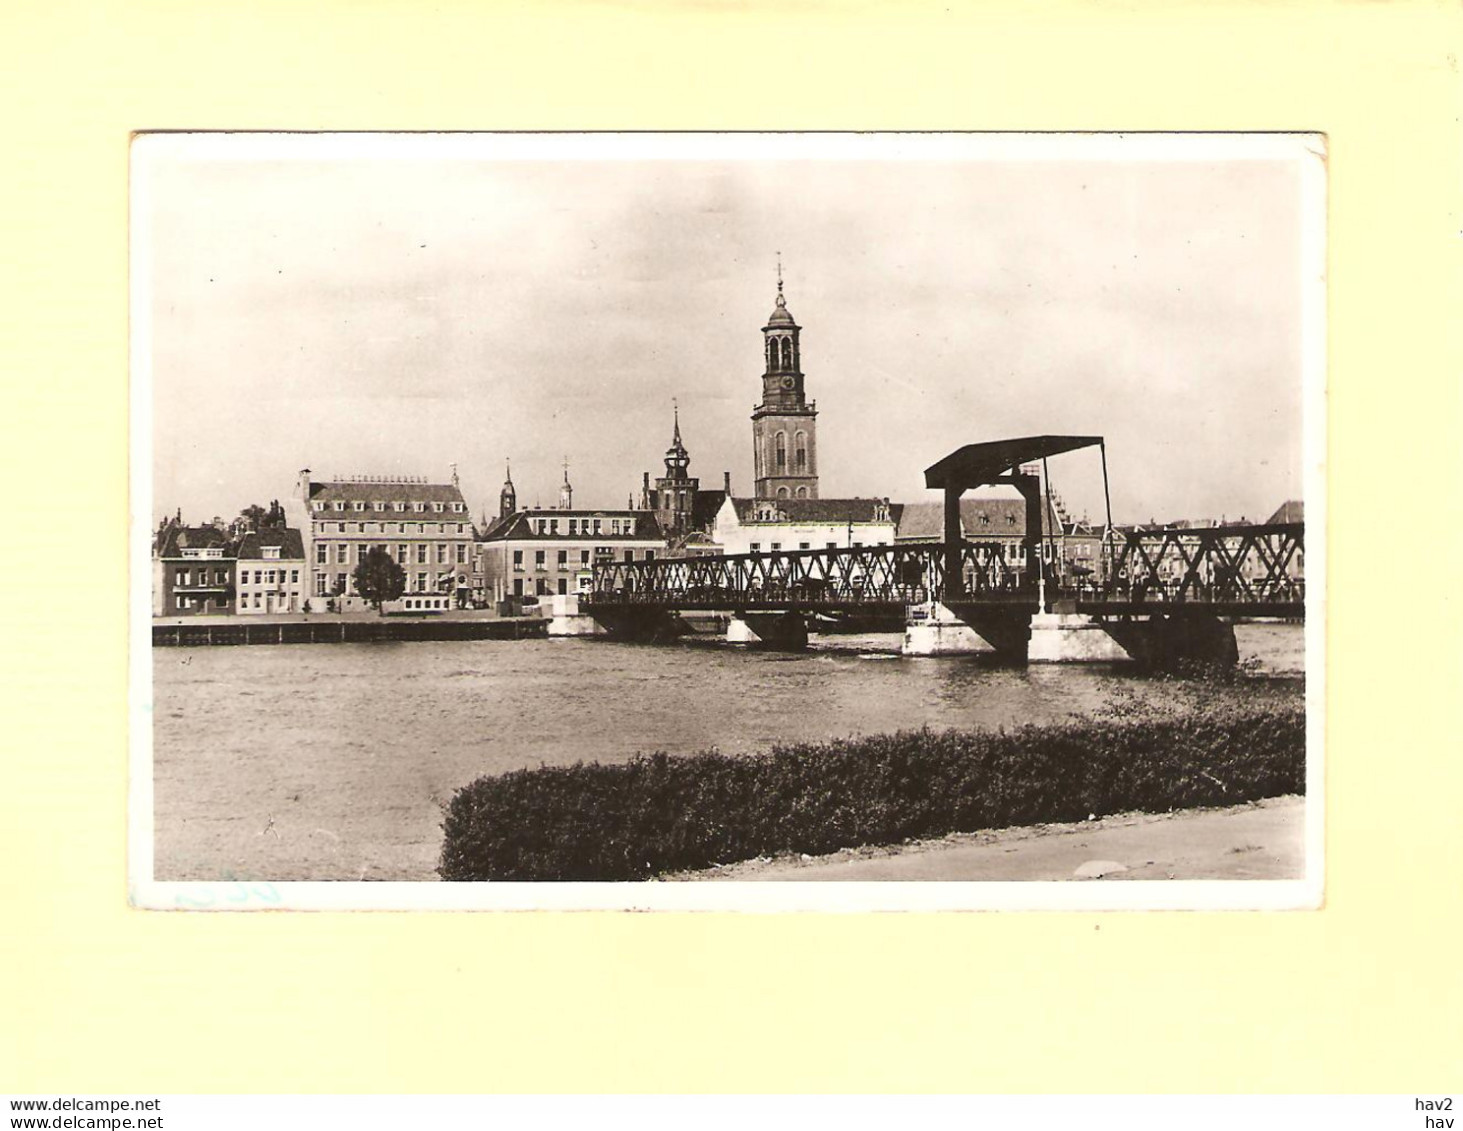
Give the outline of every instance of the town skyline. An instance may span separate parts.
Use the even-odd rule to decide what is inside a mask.
[[[285,496],[305,466],[318,477],[410,474],[445,483],[455,462],[474,518],[493,514],[507,459],[523,506],[555,504],[566,456],[577,505],[620,508],[662,464],[676,402],[693,475],[715,488],[728,470],[737,495],[752,494],[750,413],[761,373],[760,333],[776,295],[776,253],[782,252],[788,306],[802,327],[808,396],[818,403],[823,495],[927,502],[921,471],[963,443],[1054,431],[1106,435],[1114,520],[1264,517],[1287,499],[1302,497],[1300,179],[1297,160],[1204,161],[564,162],[362,157],[249,160],[165,156],[152,162],[149,289],[154,420],[153,521],[178,509],[198,521]],[[1102,473],[1095,454],[1053,461],[1053,481],[1077,514],[1102,519]]]

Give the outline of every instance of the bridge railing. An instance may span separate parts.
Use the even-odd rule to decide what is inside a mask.
[[[722,608],[739,605],[912,605],[945,598],[945,550],[940,542],[891,545],[676,558],[595,565],[587,603],[664,605],[685,608]],[[1065,562],[1045,563],[1048,601],[1070,598],[1081,602],[1134,604],[1180,602],[1211,604],[1278,604],[1303,602],[1303,524],[1136,531],[1106,544],[1092,566]],[[962,544],[962,598],[969,601],[1035,600],[1037,577],[1023,550],[1012,554],[1004,542],[974,540]]]
[[[944,591],[944,549],[937,542],[680,558],[596,565],[594,571],[589,603],[673,604],[682,607],[722,607],[730,603],[869,604],[919,604],[936,597]],[[966,593],[975,596],[1018,595],[1028,590],[1019,561],[1010,560],[1004,544],[967,543],[961,551]]]
[[[1151,601],[1238,604],[1304,604],[1304,523],[1288,523],[1132,532],[1110,549],[1105,570],[1107,600],[1140,602]]]

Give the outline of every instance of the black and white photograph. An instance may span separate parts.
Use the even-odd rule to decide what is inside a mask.
[[[175,134],[139,134],[132,143],[132,728],[130,868],[136,904],[164,908],[607,908],[773,910],[1316,907],[1323,891],[1325,144],[1304,134]]]

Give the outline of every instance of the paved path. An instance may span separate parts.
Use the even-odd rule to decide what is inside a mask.
[[[966,834],[887,849],[859,849],[816,858],[753,861],[694,875],[696,879],[828,881],[951,881],[1102,879],[1114,880],[1299,879],[1304,877],[1304,798],[1291,796],[1225,809],[1189,810],[1171,814],[1125,814],[1077,824],[1050,825]]]

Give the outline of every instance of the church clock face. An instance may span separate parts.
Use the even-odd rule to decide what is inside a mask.
[[[789,376],[782,378],[781,383],[783,389],[788,390],[792,390],[795,386],[795,381],[793,377]]]

